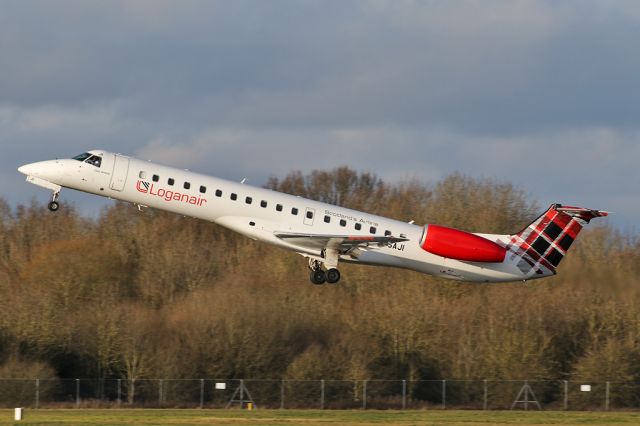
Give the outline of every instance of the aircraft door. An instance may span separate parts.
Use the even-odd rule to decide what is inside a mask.
[[[304,219],[304,224],[307,225],[312,226],[313,224],[314,219],[315,209],[311,208],[306,208]]]
[[[123,157],[119,155],[115,155],[115,161],[110,184],[110,188],[117,191],[123,191],[126,181],[129,167],[129,158]]]

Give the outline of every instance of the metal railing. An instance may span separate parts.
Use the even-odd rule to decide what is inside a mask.
[[[145,407],[226,408],[243,407],[250,402],[257,408],[368,409],[468,409],[491,410],[517,409],[524,410],[595,410],[640,409],[640,383],[630,382],[547,381],[527,380],[521,381],[491,380],[289,380],[211,379],[141,379],[133,381],[122,379],[37,379],[0,379],[0,406],[40,408],[47,407]]]

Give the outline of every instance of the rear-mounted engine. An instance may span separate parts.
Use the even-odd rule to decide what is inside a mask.
[[[498,263],[503,262],[506,254],[506,249],[495,243],[480,236],[463,231],[438,225],[426,225],[420,243],[421,248],[430,253],[447,258],[465,261],[477,262]]]

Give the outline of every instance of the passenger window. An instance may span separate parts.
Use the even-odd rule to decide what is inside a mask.
[[[313,219],[313,212],[309,210],[306,213],[306,217],[309,219]]]
[[[276,207],[276,211],[281,212],[283,210],[283,206],[281,204],[277,204]]]
[[[263,200],[262,200],[260,204],[262,208],[266,208],[267,206],[267,201]]]
[[[329,217],[331,216],[325,215],[324,218],[324,222],[326,223],[330,223],[331,218]]]
[[[173,186],[175,182],[176,181],[172,178],[169,178],[168,181],[168,185]]]
[[[298,208],[293,207],[291,210],[291,214],[294,215],[298,215]]]
[[[205,186],[200,186],[199,190],[201,194],[202,192],[203,194],[206,193],[206,189],[207,190]]]
[[[188,182],[184,182],[184,189],[190,189],[190,183]]]
[[[387,230],[386,230],[384,235],[386,236],[390,236],[392,235],[391,231]]]
[[[340,221],[340,226],[345,227],[347,223],[346,220],[342,219]]]
[[[247,205],[248,204],[252,204],[252,197],[246,197],[245,201]]]
[[[152,176],[152,180],[155,182],[158,182],[159,180],[159,175],[155,174]]]
[[[376,228],[374,227],[370,227],[370,232],[371,234],[375,234],[376,232]]]
[[[356,223],[355,225],[355,229],[357,230],[361,230],[361,225],[360,223]]]
[[[231,200],[235,200],[233,201],[237,200],[237,195],[236,193],[232,193],[230,196]]]
[[[218,189],[215,193],[216,197],[220,197],[224,194],[223,193],[222,191]]]
[[[139,178],[142,179],[147,179],[147,173],[144,171],[140,171],[139,174]]]

